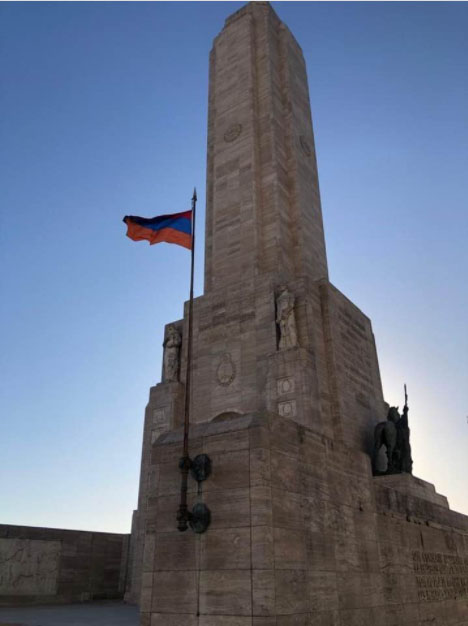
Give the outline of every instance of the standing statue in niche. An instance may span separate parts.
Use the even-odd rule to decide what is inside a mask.
[[[281,286],[279,295],[276,300],[276,321],[279,327],[280,332],[279,347],[280,350],[298,346],[296,323],[294,312],[295,296],[289,292],[286,286]]]
[[[163,382],[177,382],[179,378],[180,356],[180,348],[182,340],[180,334],[177,330],[174,325],[170,325],[167,329],[166,338],[163,345],[164,349],[163,366]]]
[[[381,446],[384,445],[386,449],[387,461],[387,470],[383,473],[390,474],[407,473],[412,474],[412,461],[410,441],[410,431],[408,421],[408,416],[409,408],[407,402],[406,384],[405,386],[405,403],[402,415],[399,414],[398,407],[390,407],[388,412],[387,421],[378,423],[375,428],[374,437],[373,474],[380,474],[377,468],[377,459]]]

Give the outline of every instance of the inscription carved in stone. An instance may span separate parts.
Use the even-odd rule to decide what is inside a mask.
[[[456,555],[432,552],[413,551],[412,555],[413,565],[413,569],[416,574],[416,583],[419,600],[436,601],[464,597],[468,597],[468,558]]]
[[[217,379],[220,385],[225,386],[229,386],[233,381],[235,379],[236,371],[235,365],[230,354],[231,353],[225,353],[222,357],[217,369]]]
[[[238,123],[234,124],[228,128],[224,134],[224,141],[229,143],[233,141],[238,138],[242,131],[242,125]]]
[[[56,591],[56,586],[60,548],[60,542],[56,541],[0,538],[0,595],[54,595]]]

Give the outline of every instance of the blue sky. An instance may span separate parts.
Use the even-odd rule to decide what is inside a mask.
[[[244,4],[237,2],[166,2],[148,3],[4,2],[0,4],[1,235],[2,431],[1,523],[128,532],[137,496],[143,417],[149,387],[159,381],[163,324],[180,317],[188,294],[189,253],[179,246],[136,244],[125,238],[124,214],[150,215],[188,209],[193,185],[199,189],[199,208],[196,294],[202,294],[208,58],[212,40],[222,27],[225,17]],[[386,399],[392,404],[403,404],[403,382],[408,383],[415,475],[431,482],[448,497],[453,508],[467,513],[468,387],[467,279],[468,259],[468,71],[468,4],[435,2],[367,3],[274,2],[274,7],[302,45],[308,68],[331,280],[373,320]]]

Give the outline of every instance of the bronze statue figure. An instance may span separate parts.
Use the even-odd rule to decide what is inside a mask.
[[[375,475],[383,473],[388,474],[407,473],[412,474],[412,461],[410,441],[410,431],[408,423],[408,416],[409,408],[407,402],[406,384],[405,386],[405,403],[402,415],[398,412],[398,407],[390,407],[386,421],[378,423],[375,428],[374,433],[373,472]],[[377,468],[377,460],[380,449],[383,444],[386,448],[387,462],[387,468],[385,472],[379,472]]]
[[[380,422],[375,426],[374,433],[374,443],[373,466],[373,470],[374,474],[379,473],[376,466],[378,456],[381,446],[384,445],[386,449],[387,461],[387,468],[386,473],[390,474],[395,473],[393,470],[393,462],[397,439],[397,434],[396,423],[400,418],[397,407],[390,407],[386,421]]]
[[[406,403],[402,415],[396,425],[397,427],[397,457],[396,461],[399,472],[403,472],[411,474],[413,461],[412,461],[410,441],[410,431],[408,423],[408,413],[409,409]]]

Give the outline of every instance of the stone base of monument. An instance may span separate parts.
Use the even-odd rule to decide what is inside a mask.
[[[184,386],[179,382],[158,383],[150,389],[149,401],[145,413],[143,451],[150,450],[152,445],[161,434],[173,428],[182,422],[184,395]],[[141,467],[138,509],[133,512],[129,561],[129,571],[125,601],[131,604],[139,604],[141,581],[141,566],[145,537],[145,524],[147,516],[145,494],[149,491],[154,491],[155,466],[150,463],[150,454],[143,454]]]
[[[397,492],[395,495],[389,492],[389,496],[397,499],[402,496],[415,497],[445,508],[449,510],[449,505],[446,497],[437,493],[434,485],[407,473],[400,473],[402,474],[384,475],[375,477],[376,483],[379,489],[383,488]]]
[[[190,477],[188,505],[203,501],[211,511],[211,524],[204,534],[177,531],[176,514],[179,502],[180,477],[178,462],[181,455],[182,433],[179,429],[162,435],[152,445],[153,494],[147,501],[141,596],[141,625],[146,626],[361,626],[460,626],[468,624],[468,518],[449,510],[445,499],[425,482],[408,475],[372,477],[370,457],[276,414],[258,413],[240,416],[233,415],[191,427],[190,455],[208,454],[212,462],[212,473],[200,486]]]

